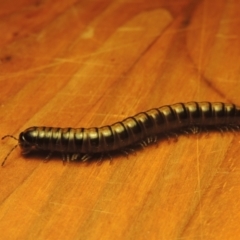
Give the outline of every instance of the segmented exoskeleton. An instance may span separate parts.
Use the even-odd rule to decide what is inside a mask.
[[[159,135],[170,132],[174,132],[193,127],[205,128],[212,127],[232,127],[239,128],[240,124],[240,107],[233,104],[226,103],[194,102],[190,102],[163,106],[159,108],[152,109],[148,111],[139,113],[133,117],[129,117],[120,122],[98,128],[68,128],[44,127],[30,127],[20,133],[18,143],[9,153],[4,160],[2,164],[3,165],[10,153],[19,145],[24,153],[36,150],[43,150],[51,152],[60,152],[65,155],[70,156],[73,161],[80,155],[87,156],[97,153],[108,153],[114,151],[120,150],[141,142],[147,139],[154,138]],[[2,138],[9,137],[15,137],[8,135]]]

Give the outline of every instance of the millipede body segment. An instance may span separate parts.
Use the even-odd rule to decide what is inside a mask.
[[[134,116],[127,118],[120,122],[97,128],[74,128],[38,127],[34,126],[27,129],[20,133],[18,143],[24,153],[36,150],[43,150],[51,152],[60,152],[64,154],[85,154],[106,153],[123,149],[138,143],[152,137],[156,137],[163,134],[193,127],[207,128],[210,127],[227,127],[232,126],[236,128],[240,127],[240,107],[233,104],[216,102],[217,103],[203,102],[190,102],[186,103],[180,103],[163,106],[159,108],[155,108],[148,111],[139,113]]]

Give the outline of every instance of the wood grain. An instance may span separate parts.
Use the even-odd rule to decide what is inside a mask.
[[[0,135],[12,134],[16,136],[27,127],[34,125],[44,125],[64,127],[88,127],[109,124],[148,109],[178,102],[197,101],[219,101],[239,104],[240,84],[239,80],[240,64],[240,2],[236,0],[201,1],[187,0],[129,0],[103,1],[71,0],[43,0],[0,1],[0,120]],[[187,239],[239,239],[240,205],[240,135],[235,133],[212,133],[207,135],[179,136],[178,141],[169,140],[159,142],[158,146],[151,146],[129,157],[121,156],[111,162],[107,160],[100,163],[73,163],[63,166],[61,159],[52,159],[47,163],[37,157],[23,158],[18,147],[10,156],[4,168],[0,168],[0,231],[2,239]],[[4,158],[15,143],[12,139],[7,139],[1,142],[0,159]]]

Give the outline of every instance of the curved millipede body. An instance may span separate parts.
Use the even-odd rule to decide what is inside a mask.
[[[217,103],[203,102],[189,102],[187,103],[179,103],[160,107],[136,114],[135,116],[129,117],[120,122],[97,128],[68,128],[44,127],[31,127],[20,133],[18,143],[12,150],[19,145],[24,153],[36,150],[54,152],[60,152],[66,156],[81,155],[85,156],[97,153],[106,153],[123,149],[148,139],[157,137],[159,135],[170,132],[176,132],[180,130],[188,129],[194,127],[204,128],[213,127],[232,127],[239,128],[240,124],[240,107],[233,104],[216,102]],[[3,165],[10,153],[4,158]],[[73,161],[77,157],[72,157]]]

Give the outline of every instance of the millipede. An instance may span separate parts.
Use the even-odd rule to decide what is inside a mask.
[[[53,153],[57,152],[62,154],[64,160],[75,160],[80,159],[84,161],[88,159],[95,154],[107,154],[118,151],[123,151],[139,144],[144,146],[156,141],[159,137],[170,133],[183,132],[190,129],[206,129],[210,128],[221,129],[234,129],[239,130],[240,124],[240,107],[230,103],[214,102],[190,102],[186,103],[178,103],[170,105],[166,105],[158,108],[154,108],[145,112],[141,112],[133,116],[113,124],[100,127],[84,128],[64,128],[40,126],[35,126],[28,128],[19,134],[18,139],[11,135],[5,135],[2,139],[9,137],[13,138],[19,142],[14,146],[3,160],[2,167],[12,151],[19,145],[23,155],[34,151],[47,151],[49,156]]]

